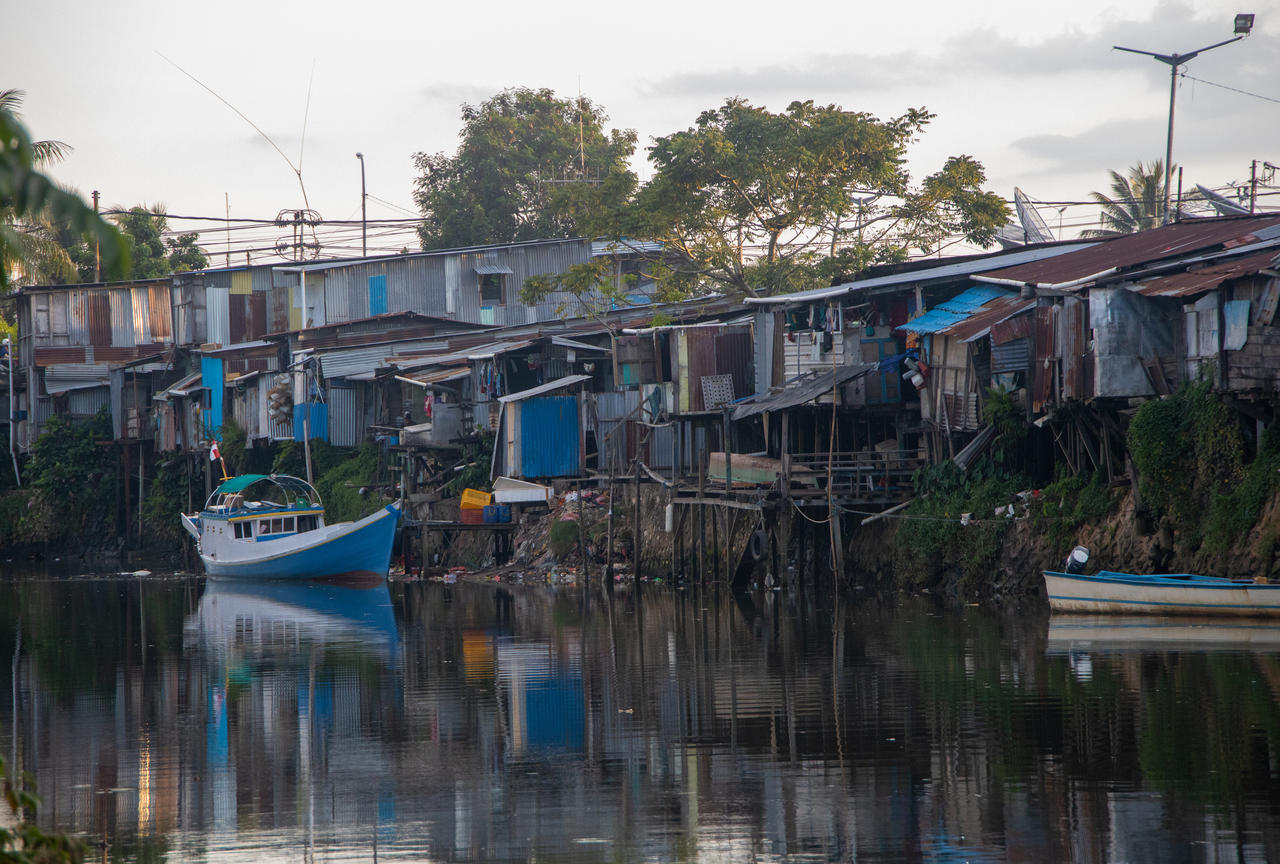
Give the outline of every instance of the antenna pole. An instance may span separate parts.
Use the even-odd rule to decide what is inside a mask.
[[[231,263],[231,256],[230,251],[231,245],[229,207],[229,193],[224,192],[225,205],[226,209],[226,224],[227,246],[225,257],[226,266],[230,269]]]
[[[95,283],[100,281],[100,245],[99,240],[95,238],[95,257],[94,280]],[[99,190],[93,190],[92,195],[95,215],[99,212]]]

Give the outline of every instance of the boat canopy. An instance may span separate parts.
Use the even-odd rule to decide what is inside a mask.
[[[288,475],[245,474],[230,478],[222,482],[214,491],[211,500],[215,500],[220,496],[240,494],[256,483],[267,483],[275,486],[284,492],[284,501],[291,502],[304,503],[309,506],[318,506],[320,501],[317,491],[309,484],[300,478]]]

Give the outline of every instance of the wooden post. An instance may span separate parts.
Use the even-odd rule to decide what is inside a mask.
[[[613,569],[613,551],[614,495],[613,461],[610,460],[609,494],[607,516],[607,537],[605,583],[607,592],[611,594],[614,586]]]
[[[634,583],[638,590],[640,582],[640,572],[642,557],[641,528],[640,476],[641,472],[639,459],[635,460],[634,487],[633,539],[633,551]]]
[[[698,548],[698,577],[700,582],[705,582],[706,538],[706,514],[705,505],[698,504],[699,535]],[[705,496],[706,464],[706,450],[697,450],[698,466],[698,498],[702,500]]]
[[[587,563],[585,551],[583,516],[582,485],[580,480],[576,482],[577,500],[578,544],[578,548],[584,583],[588,576]]]

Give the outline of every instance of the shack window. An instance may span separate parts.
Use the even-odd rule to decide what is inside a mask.
[[[505,303],[505,283],[506,275],[498,273],[479,274],[480,294],[481,302],[501,305]]]

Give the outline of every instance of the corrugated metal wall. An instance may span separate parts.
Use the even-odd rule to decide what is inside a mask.
[[[579,400],[577,396],[549,396],[524,400],[518,407],[521,412],[521,476],[528,478],[578,476],[581,465]]]
[[[75,390],[71,391],[67,394],[69,415],[76,417],[90,417],[94,415],[100,410],[108,409],[110,404],[110,387],[95,387]]]
[[[205,293],[206,297],[207,332],[206,342],[225,346],[231,343],[229,311],[229,285],[206,285]]]
[[[346,447],[356,447],[363,439],[363,428],[360,407],[359,391],[354,387],[344,382],[331,381],[328,388],[329,408],[328,441],[335,446]]]

